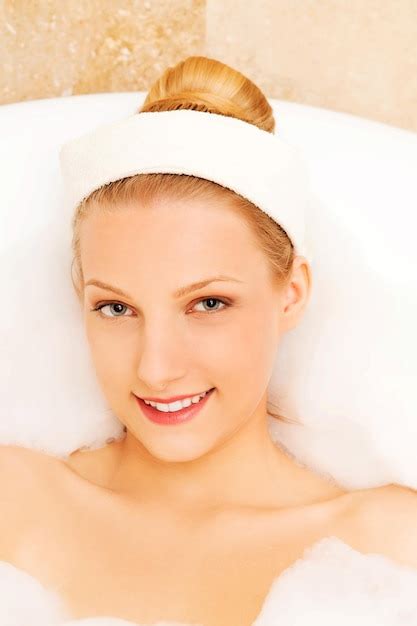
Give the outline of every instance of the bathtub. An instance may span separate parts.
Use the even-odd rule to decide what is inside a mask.
[[[275,111],[276,133],[289,140],[304,152],[313,175],[312,180],[317,192],[358,234],[369,253],[369,261],[379,273],[396,275],[400,266],[405,286],[408,277],[414,282],[417,271],[417,134],[344,113],[278,100],[270,99]],[[0,144],[2,201],[0,211],[0,253],[9,263],[2,263],[3,285],[12,285],[14,248],[23,249],[26,241],[36,255],[36,241],[62,221],[69,225],[70,214],[60,213],[62,196],[57,157],[57,145],[100,124],[112,121],[137,110],[145,96],[145,92],[131,92],[74,96],[22,102],[0,107]],[[278,623],[288,626],[338,625],[395,626],[417,626],[417,602],[415,598],[417,571],[402,567],[379,555],[363,556],[335,538],[329,538],[314,545],[296,565],[290,568],[273,583],[254,626],[273,626]],[[30,618],[32,626],[73,625],[122,626],[126,621],[108,618],[74,621],[51,590],[42,589],[37,581],[11,565],[0,561],[0,626],[11,623],[6,620],[14,616],[13,626],[23,626]],[[31,421],[24,409],[6,424],[11,412],[2,410],[0,427],[0,445],[13,439],[29,448],[35,441],[41,424]],[[31,375],[36,376],[36,358],[31,369],[23,370],[25,363],[14,363],[9,343],[9,351],[0,369],[3,399],[9,392],[8,382],[16,378],[28,385]],[[79,442],[65,420],[55,439],[41,442],[51,453],[62,454],[66,447],[76,449]],[[16,343],[26,315],[32,314],[29,305],[17,324],[14,315],[8,315],[6,289],[1,327],[3,342],[15,333]],[[21,348],[42,360],[42,344],[32,335]],[[326,609],[319,600],[321,589],[331,589]],[[365,220],[375,233],[371,241],[366,235]],[[28,273],[27,291],[38,288]],[[81,432],[81,438],[93,437],[94,431],[87,428]],[[59,342],[59,349],[71,351],[71,340],[67,345]],[[304,611],[300,612],[300,592],[304,599]],[[70,243],[65,239],[57,241],[57,253],[60,245]],[[54,425],[44,423],[44,428],[49,432]],[[67,264],[57,255],[57,264]]]

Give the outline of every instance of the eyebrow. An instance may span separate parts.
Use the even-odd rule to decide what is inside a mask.
[[[173,298],[180,298],[192,292],[203,288],[213,282],[218,282],[222,281],[227,282],[237,282],[242,283],[243,281],[233,277],[225,275],[218,275],[207,279],[191,283],[191,284],[179,288],[172,293]],[[129,299],[134,299],[130,295],[119,288],[97,279],[90,279],[85,284],[85,288],[89,285],[93,285],[103,289],[111,291]]]

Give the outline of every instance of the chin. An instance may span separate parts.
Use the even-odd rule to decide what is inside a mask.
[[[143,445],[154,458],[166,463],[185,463],[194,461],[202,457],[212,449],[201,442],[199,444],[191,442],[190,439],[182,435],[175,441],[162,441],[162,437],[157,441],[148,441],[142,440]]]

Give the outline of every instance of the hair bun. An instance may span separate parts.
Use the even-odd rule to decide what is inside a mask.
[[[144,102],[138,112],[165,111],[181,109],[189,109],[224,115],[243,120],[269,132],[275,132],[275,121],[272,108],[263,92],[247,77],[237,70],[215,59],[202,56],[191,56],[172,67],[168,67],[158,79],[152,85]]]

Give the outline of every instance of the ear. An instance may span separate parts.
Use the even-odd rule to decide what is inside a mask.
[[[282,317],[281,321],[285,330],[290,330],[296,327],[303,315],[311,295],[312,279],[312,274],[310,265],[307,259],[303,256],[299,255],[294,258],[291,276],[287,287],[285,288],[282,303]]]

